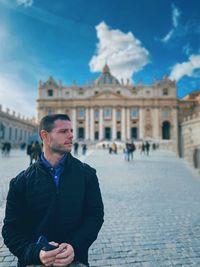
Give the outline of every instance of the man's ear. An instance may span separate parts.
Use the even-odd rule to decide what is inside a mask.
[[[44,130],[41,130],[40,132],[40,136],[42,140],[46,140],[48,136],[48,132]]]

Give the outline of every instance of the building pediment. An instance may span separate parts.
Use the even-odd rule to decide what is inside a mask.
[[[114,92],[112,92],[108,90],[109,91],[106,91],[98,93],[91,97],[91,99],[95,100],[106,99],[120,100],[124,100],[122,99],[126,98],[122,95]]]

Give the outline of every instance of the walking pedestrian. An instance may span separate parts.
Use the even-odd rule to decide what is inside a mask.
[[[78,152],[79,144],[80,143],[76,142],[74,144],[74,155],[78,156]]]
[[[86,144],[82,144],[82,155],[85,155],[87,150],[87,145]]]
[[[145,153],[145,146],[144,142],[142,142],[141,149],[140,155],[141,154]]]
[[[145,148],[147,156],[149,156],[150,144],[148,141],[146,141]]]
[[[136,149],[136,147],[134,143],[135,142],[133,142],[129,144],[129,151],[131,160],[133,160],[133,154]]]
[[[34,161],[36,162],[39,158],[42,152],[42,149],[38,141],[34,141],[36,142],[32,145],[32,156]]]
[[[95,169],[73,157],[71,154],[73,134],[71,121],[67,115],[62,114],[46,115],[41,121],[39,127],[39,133],[43,143],[43,152],[37,161],[26,170],[17,175],[10,183],[6,206],[6,210],[2,234],[5,243],[13,254],[18,257],[18,267],[37,266],[60,266],[67,267],[88,266],[88,249],[97,237],[99,231],[103,222],[103,205],[97,177]]]
[[[30,161],[30,165],[32,165],[33,161],[33,142],[29,143],[31,144],[28,144],[27,148],[27,152],[26,150],[28,157],[29,155]]]

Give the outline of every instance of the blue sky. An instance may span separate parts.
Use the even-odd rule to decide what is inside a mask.
[[[46,81],[50,74],[57,80],[61,80],[63,84],[70,85],[74,81],[80,85],[90,82],[98,76],[106,61],[110,67],[111,73],[119,79],[129,79],[135,84],[141,81],[145,84],[152,84],[154,80],[162,79],[163,75],[167,75],[177,82],[177,93],[180,98],[193,90],[200,89],[200,2],[196,0],[122,0],[104,0],[98,1],[90,0],[0,0],[0,103],[4,109],[7,107],[27,116],[35,115],[37,93],[39,80]]]

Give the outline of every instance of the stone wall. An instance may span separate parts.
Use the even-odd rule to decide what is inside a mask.
[[[200,174],[200,112],[196,113],[195,113],[191,116],[186,117],[183,121],[181,125],[182,129],[182,137],[181,135],[182,141],[183,156],[194,168],[198,169],[198,170]]]

